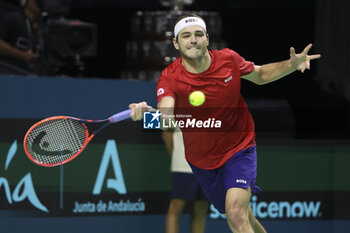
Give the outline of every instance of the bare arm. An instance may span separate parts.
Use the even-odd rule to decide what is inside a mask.
[[[162,138],[164,142],[168,152],[170,156],[172,155],[173,147],[173,131],[171,130],[164,130],[162,133]]]
[[[306,69],[310,69],[310,60],[321,58],[321,54],[312,55],[308,55],[309,51],[313,44],[309,44],[304,50],[301,54],[295,54],[295,50],[292,46],[290,49],[290,59],[284,61],[272,63],[260,66],[255,66],[254,71],[249,74],[241,77],[243,78],[255,83],[255,84],[262,85],[271,82],[275,81],[297,70],[301,71],[303,73]]]
[[[15,58],[24,62],[29,63],[33,61],[31,60],[38,58],[39,56],[39,55],[35,53],[34,54],[32,50],[24,51],[23,51],[12,46],[5,41],[0,39],[0,54],[5,56]]]
[[[158,104],[158,108],[162,114],[162,119],[166,121],[170,121],[169,120],[173,121],[174,119],[174,110],[175,102],[174,98],[169,96],[164,96]]]

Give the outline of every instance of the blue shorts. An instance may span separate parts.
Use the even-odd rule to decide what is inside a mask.
[[[204,192],[210,201],[218,211],[225,214],[225,203],[226,193],[228,189],[233,188],[242,188],[247,189],[250,185],[252,193],[259,193],[263,191],[257,186],[255,184],[257,173],[257,163],[256,146],[254,146],[241,151],[236,153],[221,167],[216,169],[210,170],[201,169],[190,164],[193,172],[197,180],[200,184]]]
[[[174,172],[172,172],[172,188],[171,197],[172,199],[176,198],[189,201],[202,200],[208,200],[205,195],[197,181],[192,173]]]

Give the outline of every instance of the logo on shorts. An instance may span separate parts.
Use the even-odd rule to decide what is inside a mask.
[[[236,183],[240,183],[247,184],[247,181],[242,179],[238,179],[237,178]]]
[[[144,112],[143,123],[143,128],[146,129],[160,129],[161,127],[161,114],[158,109],[156,112]]]

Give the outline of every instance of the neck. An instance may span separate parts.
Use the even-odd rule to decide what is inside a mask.
[[[204,72],[209,69],[211,62],[211,58],[208,51],[207,51],[204,56],[196,59],[192,59],[187,57],[182,56],[182,64],[187,71],[193,73],[200,73]]]

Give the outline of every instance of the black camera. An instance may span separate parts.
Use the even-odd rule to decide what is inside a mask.
[[[47,69],[46,73],[50,75],[64,74],[73,76],[80,75],[84,70],[84,65],[80,58],[95,56],[97,52],[97,32],[98,28],[96,24],[81,21],[73,19],[68,19],[64,16],[69,15],[71,0],[37,0],[39,6],[41,10],[41,17],[39,30],[45,46],[44,45],[45,56],[47,57],[46,64]]]

